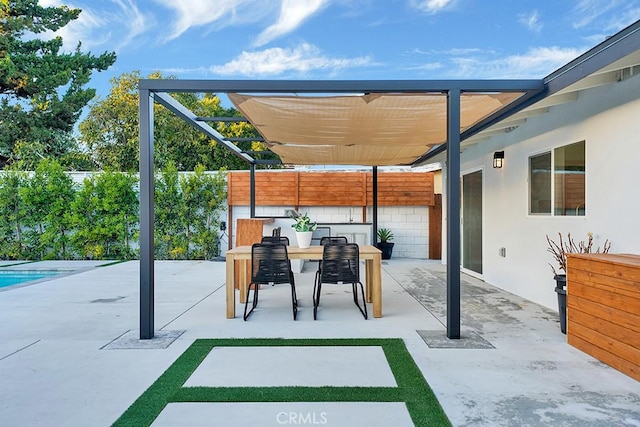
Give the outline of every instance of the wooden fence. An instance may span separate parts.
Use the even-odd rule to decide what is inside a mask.
[[[373,205],[372,189],[373,185],[372,172],[344,172],[266,171],[260,171],[256,174],[256,206],[292,206],[296,208],[300,206],[360,206],[364,207]],[[378,206],[434,206],[434,172],[379,172],[378,177]],[[246,206],[250,204],[250,173],[245,171],[235,171],[228,174],[228,202],[230,206]]]

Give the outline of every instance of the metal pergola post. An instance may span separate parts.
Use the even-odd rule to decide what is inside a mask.
[[[460,258],[461,246],[460,223],[460,120],[461,92],[459,88],[453,88],[448,91],[447,96],[447,204],[447,329],[447,337],[451,339],[460,339]]]
[[[372,172],[372,194],[373,214],[372,212],[373,220],[373,228],[372,243],[374,246],[377,242],[378,218],[378,167],[373,165]]]
[[[256,198],[255,189],[256,178],[255,173],[255,164],[251,162],[250,167],[250,218],[256,218],[256,205],[255,196]]]
[[[154,146],[153,123],[153,108],[154,104],[153,97],[149,90],[140,90],[139,97],[139,141],[140,158],[139,162],[140,172],[140,278],[140,339],[151,339],[154,335]]]

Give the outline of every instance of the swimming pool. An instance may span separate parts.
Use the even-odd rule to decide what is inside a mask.
[[[0,269],[0,288],[33,281],[56,276],[66,272],[63,270],[6,270]]]

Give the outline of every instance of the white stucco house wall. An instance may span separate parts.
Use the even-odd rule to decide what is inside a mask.
[[[594,247],[603,245],[607,238],[611,243],[611,253],[640,253],[640,54],[638,50],[616,56],[609,53],[621,45],[612,44],[595,52],[588,52],[573,65],[569,63],[564,73],[578,73],[596,61],[601,68],[578,76],[573,83],[561,88],[521,111],[517,112],[462,142],[461,165],[462,198],[472,197],[465,193],[465,177],[475,176],[475,196],[481,198],[481,232],[481,266],[463,270],[479,277],[492,284],[553,309],[558,309],[552,270],[548,263],[553,263],[552,255],[547,250],[546,234],[555,239],[560,231],[565,237],[568,232],[577,240],[586,240],[588,231],[594,234]],[[584,141],[584,170],[579,172],[584,175],[584,203],[575,205],[575,210],[559,214],[550,206],[548,212],[532,212],[531,159],[546,154],[558,155],[557,149]],[[637,21],[618,43],[637,43],[639,28]],[[462,201],[462,264],[465,265],[465,207]],[[504,151],[503,168],[493,168],[493,156],[496,151]],[[443,259],[446,254],[446,213],[443,213]],[[613,60],[597,57],[606,54]],[[556,191],[551,184],[551,194]],[[560,175],[551,174],[557,180]]]

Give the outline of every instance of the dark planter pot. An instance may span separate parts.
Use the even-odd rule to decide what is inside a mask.
[[[553,276],[556,281],[556,285],[555,292],[557,293],[558,301],[558,307],[560,324],[561,332],[566,334],[566,325],[567,321],[566,310],[566,275],[564,274]]]
[[[387,260],[391,258],[394,245],[394,243],[388,242],[376,242],[376,247],[382,251],[382,258],[383,260]]]

